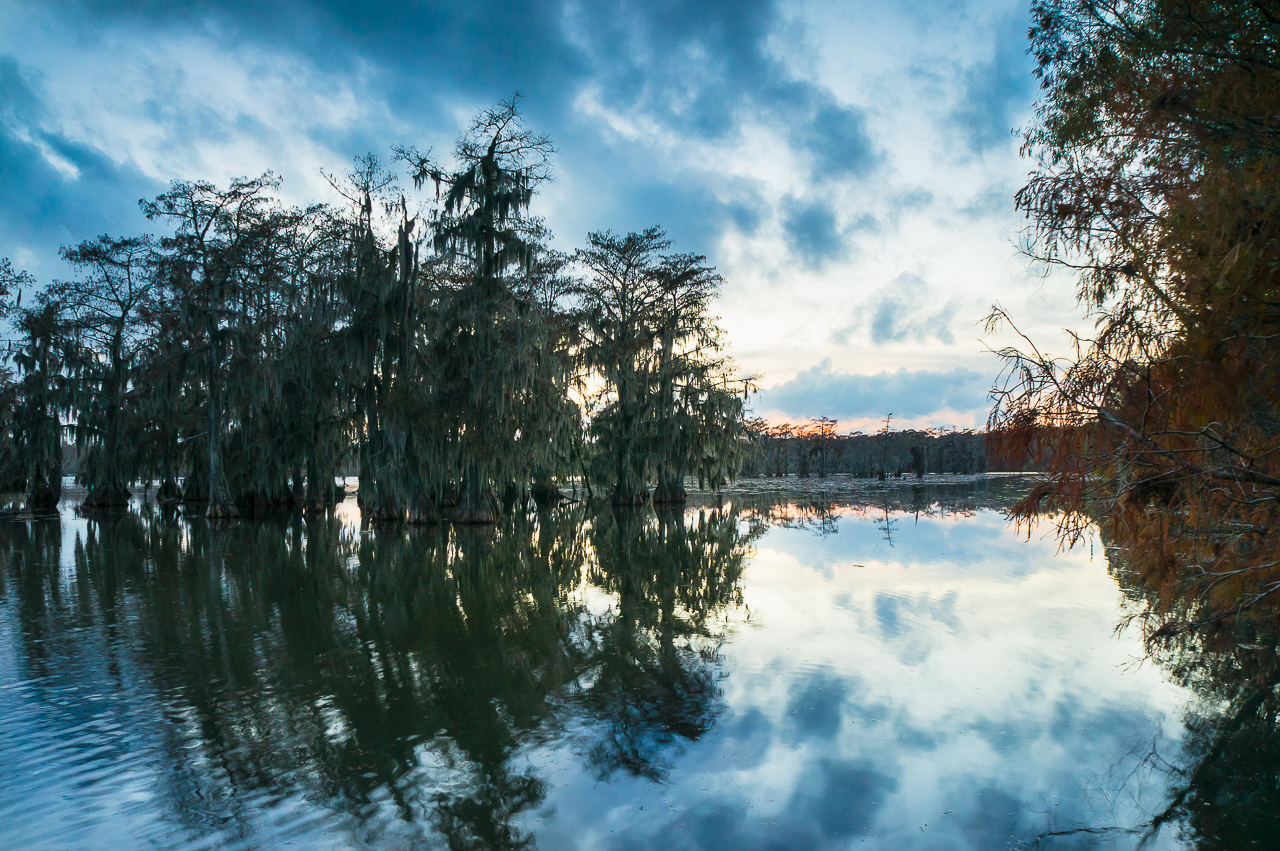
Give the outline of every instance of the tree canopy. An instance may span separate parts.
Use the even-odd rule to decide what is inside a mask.
[[[1093,321],[1093,332],[1075,338],[1071,355],[1054,358],[1033,343],[1001,352],[1008,367],[990,423],[1010,456],[1030,456],[1048,474],[1014,512],[1024,519],[1045,508],[1065,512],[1064,531],[1070,539],[1099,517],[1145,578],[1165,591],[1163,611],[1173,613],[1173,598],[1189,593],[1203,605],[1197,616],[1170,616],[1163,633],[1222,622],[1280,596],[1280,453],[1280,312],[1277,169],[1280,165],[1280,7],[1270,2],[1043,0],[1034,4],[1031,42],[1041,89],[1037,122],[1024,134],[1024,150],[1037,164],[1017,203],[1029,218],[1026,251],[1049,268],[1064,268],[1076,274],[1079,302]],[[993,326],[1010,320],[998,307],[991,316]]]
[[[344,174],[325,176],[342,202],[291,207],[279,201],[280,180],[269,173],[228,182],[180,181],[141,207],[164,230],[156,235],[100,236],[62,250],[75,277],[49,284],[23,307],[16,300],[35,283],[6,260],[0,268],[0,309],[12,314],[20,339],[11,357],[18,374],[4,378],[2,458],[9,486],[28,491],[31,509],[50,509],[60,499],[63,441],[74,440],[86,506],[123,505],[136,482],[160,481],[159,498],[198,504],[213,519],[268,505],[326,506],[334,499],[337,474],[358,469],[360,507],[373,520],[492,522],[500,508],[533,496],[558,499],[557,478],[581,477],[630,504],[654,482],[664,498],[682,500],[686,474],[716,485],[737,474],[743,391],[710,308],[722,280],[700,254],[675,254],[658,227],[623,237],[593,232],[586,248],[572,255],[551,250],[549,230],[530,210],[539,187],[551,178],[552,142],[527,128],[516,96],[481,112],[462,134],[449,163],[413,147],[398,147],[389,166],[370,153]]]

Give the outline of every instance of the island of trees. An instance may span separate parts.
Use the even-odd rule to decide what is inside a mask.
[[[622,235],[597,231],[572,255],[550,249],[546,226],[529,212],[531,198],[549,174],[550,140],[526,129],[514,98],[479,114],[459,140],[450,165],[414,148],[397,148],[389,167],[370,154],[344,175],[325,175],[345,203],[290,207],[277,200],[279,181],[269,174],[220,186],[198,181],[176,182],[161,196],[140,203],[160,235],[102,236],[62,250],[77,275],[34,292],[34,280],[5,261],[0,269],[0,300],[15,335],[14,365],[0,383],[0,487],[27,493],[29,509],[51,510],[61,497],[64,441],[73,441],[87,506],[123,505],[135,481],[158,481],[157,499],[198,504],[213,519],[268,505],[327,506],[335,499],[335,478],[345,469],[358,469],[360,508],[373,520],[489,522],[505,502],[560,499],[557,482],[569,476],[620,504],[684,501],[687,476],[712,485],[737,474],[744,432],[744,397],[751,385],[723,354],[723,335],[709,309],[722,281],[701,255],[676,253],[660,228]]]

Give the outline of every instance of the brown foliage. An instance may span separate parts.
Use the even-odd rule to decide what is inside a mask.
[[[1064,511],[1062,533],[1069,543],[1095,518],[1145,581],[1159,591],[1156,608],[1169,616],[1159,635],[1224,622],[1251,608],[1273,609],[1280,595],[1280,399],[1280,293],[1276,278],[1280,263],[1280,9],[1273,3],[1061,1],[1035,3],[1031,35],[1042,91],[1038,124],[1025,134],[1025,149],[1040,165],[1017,199],[1031,222],[1025,248],[1038,261],[1078,272],[1078,300],[1095,322],[1090,337],[1075,337],[1071,357],[1053,358],[1032,344],[1000,351],[1007,368],[990,422],[994,447],[1006,455],[1026,454],[1047,475],[1013,512],[1021,520],[1043,510]],[[998,306],[989,320],[993,327],[1010,319]],[[1195,600],[1191,613],[1179,602]]]

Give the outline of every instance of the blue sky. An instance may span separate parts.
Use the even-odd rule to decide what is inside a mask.
[[[1028,171],[1012,132],[1031,118],[1036,91],[1025,49],[1027,2],[640,1],[415,3],[258,0],[251,2],[5,2],[0,5],[0,253],[45,280],[61,274],[57,248],[101,233],[128,234],[149,229],[136,204],[177,178],[221,181],[270,169],[282,177],[286,200],[331,200],[320,170],[340,171],[357,155],[407,142],[444,153],[475,111],[520,90],[529,124],[556,141],[555,180],[535,203],[565,250],[581,244],[588,230],[665,227],[680,250],[707,254],[728,282],[717,306],[739,365],[764,377],[755,410],[780,421],[829,414],[850,427],[869,427],[892,411],[899,425],[980,425],[986,416],[985,390],[999,369],[979,324],[992,302],[999,301],[1041,337],[1070,320],[1064,288],[1033,277],[1015,245],[1021,224],[1011,198]]]

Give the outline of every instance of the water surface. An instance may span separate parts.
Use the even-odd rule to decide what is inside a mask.
[[[1144,655],[1139,633],[1114,629],[1135,595],[1117,584],[1098,541],[1061,553],[1053,537],[1014,532],[999,511],[1012,489],[998,482],[883,488],[836,482],[799,491],[770,482],[683,512],[618,513],[575,506],[503,521],[495,528],[361,529],[353,502],[328,517],[278,516],[216,526],[142,503],[125,512],[0,520],[0,843],[10,848],[276,848],[539,848],[546,849],[1053,848],[1214,847],[1184,815],[1151,827],[1196,768],[1198,731],[1186,722],[1213,703]]]

